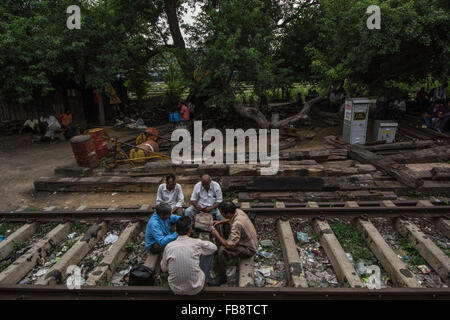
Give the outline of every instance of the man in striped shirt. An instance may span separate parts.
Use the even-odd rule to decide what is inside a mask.
[[[213,255],[217,250],[216,245],[211,242],[190,238],[192,230],[192,223],[190,217],[181,217],[176,223],[176,231],[178,235],[177,240],[170,242],[166,247],[161,262],[161,271],[169,273],[168,282],[171,289],[176,295],[197,295],[204,287],[212,265]]]

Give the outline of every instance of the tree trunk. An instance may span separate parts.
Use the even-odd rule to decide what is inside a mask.
[[[186,51],[186,45],[183,36],[181,32],[179,20],[177,14],[177,0],[165,0],[165,10],[168,20],[169,27],[176,51],[175,52],[178,61],[185,77],[188,79],[192,80],[193,78],[195,68],[193,63],[190,59]]]
[[[280,128],[285,127],[298,121],[303,119],[307,119],[310,112],[313,106],[327,98],[331,90],[331,86],[329,86],[323,95],[307,102],[305,104],[301,111],[295,115],[279,121],[274,123],[270,123],[262,112],[257,108],[243,105],[243,103],[239,102],[234,102],[234,108],[237,113],[243,117],[251,119],[257,123],[259,127],[264,129],[273,128]]]

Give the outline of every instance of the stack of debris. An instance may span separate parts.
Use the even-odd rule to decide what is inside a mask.
[[[18,133],[18,132],[24,121],[20,120],[13,120],[9,121],[4,121],[0,122],[0,134],[4,134],[9,135]]]

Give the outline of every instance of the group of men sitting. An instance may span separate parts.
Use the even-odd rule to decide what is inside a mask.
[[[35,135],[39,135],[39,141],[55,141],[55,132],[63,132],[66,139],[70,139],[77,134],[77,128],[73,124],[72,114],[70,110],[68,110],[61,114],[58,118],[46,112],[41,113],[40,121],[31,114],[28,115],[26,120],[19,130],[19,134],[22,134],[24,132],[29,132]]]
[[[195,185],[191,197],[191,206],[183,212],[184,197],[181,186],[177,184],[175,175],[171,174],[166,177],[166,183],[159,186],[157,196],[156,213],[152,215],[146,227],[145,242],[145,249],[155,254],[163,253],[161,264],[161,271],[169,273],[168,280],[169,286],[175,294],[184,295],[195,295],[202,291],[207,282],[212,286],[218,286],[227,282],[226,271],[228,261],[233,258],[250,258],[256,254],[258,246],[256,231],[252,223],[246,213],[236,207],[232,201],[223,201],[221,186],[208,175],[203,175],[200,182]],[[197,214],[212,214],[214,221],[210,230],[216,244],[212,242],[193,238],[191,236]],[[215,252],[218,252],[215,265],[216,279],[209,279],[209,275],[213,262]]]
[[[450,129],[450,100],[446,101],[437,100],[439,101],[434,102],[425,114],[422,116],[427,127],[428,128],[433,129],[441,133],[442,133]]]

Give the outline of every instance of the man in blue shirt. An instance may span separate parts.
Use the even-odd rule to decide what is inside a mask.
[[[171,214],[172,208],[167,204],[160,204],[156,206],[156,211],[149,220],[146,228],[145,241],[145,246],[146,250],[152,252],[150,253],[158,254],[163,252],[166,245],[171,242],[177,239],[178,235],[177,232],[171,233],[171,226],[175,224],[181,216]]]

